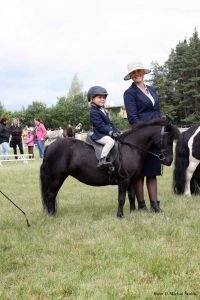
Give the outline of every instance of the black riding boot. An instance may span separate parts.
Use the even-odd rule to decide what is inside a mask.
[[[142,201],[138,201],[138,210],[141,210],[148,211],[145,201],[144,200]]]
[[[105,168],[112,166],[112,163],[107,161],[106,162],[106,157],[104,157],[100,159],[97,165],[97,168],[104,168],[107,167]]]
[[[151,212],[153,212],[157,213],[161,212],[161,210],[157,201],[150,201],[151,206],[151,210],[150,208]]]

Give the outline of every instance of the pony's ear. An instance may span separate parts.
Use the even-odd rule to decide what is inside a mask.
[[[171,131],[171,127],[172,127],[171,123],[170,123],[166,125],[165,129],[167,132]]]
[[[170,115],[166,114],[163,114],[161,117],[161,118],[166,120],[169,124],[173,123],[173,119]]]

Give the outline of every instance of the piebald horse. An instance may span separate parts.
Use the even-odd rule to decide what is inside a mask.
[[[200,165],[199,167],[200,161],[200,125],[192,125],[189,129],[182,133],[182,139],[178,142],[176,146],[175,159],[175,164],[173,178],[173,186],[175,194],[184,194],[187,196],[191,196],[191,194],[200,194]]]

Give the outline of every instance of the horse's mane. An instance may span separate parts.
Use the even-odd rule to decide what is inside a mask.
[[[155,119],[148,121],[142,122],[138,124],[134,125],[129,129],[123,132],[121,136],[121,138],[123,138],[129,135],[134,132],[138,131],[140,129],[145,128],[149,126],[167,126],[165,125],[169,124],[167,120],[165,119],[157,118],[159,119]]]

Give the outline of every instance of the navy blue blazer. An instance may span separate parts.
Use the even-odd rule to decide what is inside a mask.
[[[131,83],[133,84],[125,91],[124,96],[124,102],[127,113],[128,120],[131,125],[141,122],[150,120],[161,117],[159,109],[159,103],[158,96],[156,92],[152,87],[147,85],[147,87],[149,90],[155,101],[155,103],[153,106],[152,102],[147,95],[140,90],[136,85],[135,83]]]
[[[109,137],[109,133],[112,131],[114,132],[118,131],[117,129],[110,120],[108,115],[107,112],[105,113],[99,109],[101,108],[93,105],[92,104],[90,111],[90,120],[93,125],[93,130],[92,139],[97,140],[102,138],[103,137],[108,135]]]

